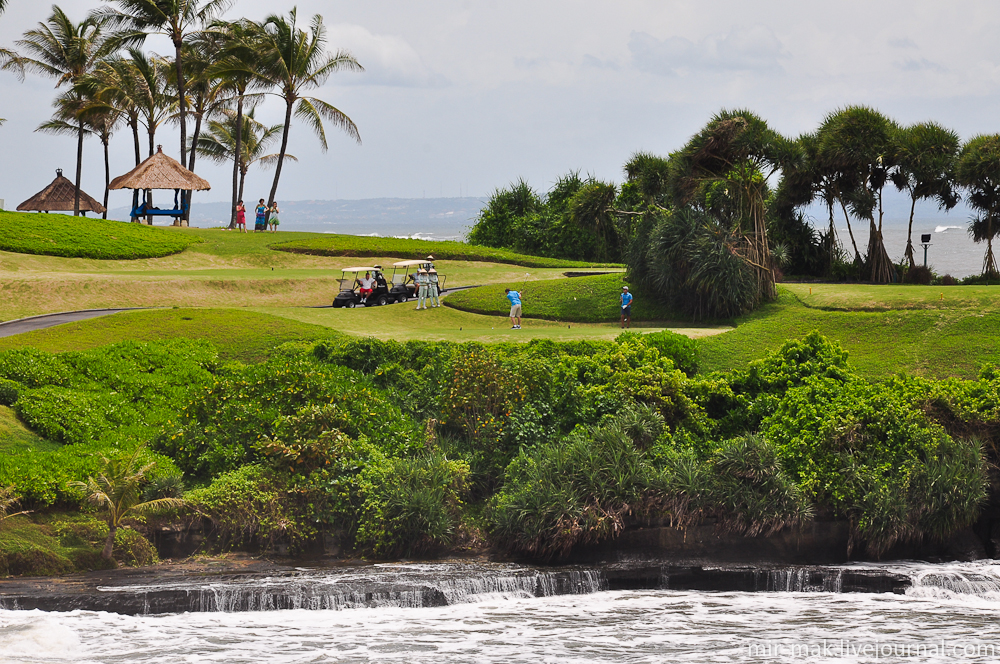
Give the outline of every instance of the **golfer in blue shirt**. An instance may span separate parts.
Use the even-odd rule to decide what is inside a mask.
[[[621,303],[621,327],[630,329],[631,309],[631,305],[633,298],[627,286],[623,286],[622,291],[620,305]]]
[[[510,317],[512,324],[512,329],[521,329],[521,301],[519,292],[507,288],[505,290],[506,296],[509,301],[511,306],[510,313]]]

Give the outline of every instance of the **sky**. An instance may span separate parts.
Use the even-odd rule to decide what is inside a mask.
[[[993,0],[868,0],[747,2],[743,0],[369,0],[365,2],[298,1],[299,19],[321,13],[328,30],[329,48],[351,51],[367,71],[357,74],[336,74],[314,95],[337,106],[358,124],[362,145],[330,128],[329,151],[323,154],[308,127],[293,123],[288,150],[300,160],[284,167],[277,200],[483,196],[522,177],[541,192],[571,169],[620,183],[623,163],[637,150],[665,155],[678,148],[722,108],[751,108],[775,128],[790,137],[816,128],[826,114],[845,105],[868,104],[905,124],[934,119],[967,137],[1000,131],[997,112],[1000,101],[1000,4]],[[29,74],[24,82],[0,72],[0,164],[0,194],[10,209],[46,185],[60,166],[69,174],[74,168],[75,140],[32,131],[50,116],[54,81]],[[0,20],[0,45],[7,47],[50,13],[50,5],[40,0],[11,0]],[[94,140],[86,143],[83,188],[98,199],[104,190],[100,145]],[[288,12],[294,5],[283,0],[238,0],[226,16],[261,19],[270,12]],[[227,200],[230,169],[204,164],[197,171],[215,185],[205,200]],[[112,177],[132,167],[131,137],[123,130],[112,142]],[[248,179],[246,199],[268,195],[272,173],[254,169]],[[77,21],[102,0],[66,0],[59,5]],[[273,98],[262,105],[257,117],[269,123],[281,122],[283,107]],[[179,152],[177,129],[169,126],[157,138],[175,158]],[[173,52],[167,42],[151,40],[148,48],[164,54]],[[112,192],[111,208],[127,204],[128,193]]]

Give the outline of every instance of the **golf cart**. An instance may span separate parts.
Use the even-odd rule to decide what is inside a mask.
[[[375,266],[363,267],[348,267],[342,269],[342,278],[338,280],[340,284],[340,291],[333,301],[332,306],[336,308],[353,308],[360,305],[369,306],[381,306],[394,301],[389,295],[389,290],[380,266]],[[367,272],[377,281],[373,291],[367,298],[367,302],[363,302],[357,283],[359,276]]]
[[[421,268],[428,270],[434,267],[432,256],[424,259],[400,261],[393,264],[392,284],[389,296],[399,303],[417,295],[416,291],[415,276],[417,271]],[[438,273],[438,295],[443,290],[446,277]]]

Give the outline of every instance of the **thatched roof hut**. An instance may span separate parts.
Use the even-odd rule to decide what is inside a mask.
[[[132,171],[116,178],[110,184],[110,189],[175,189],[192,191],[212,189],[209,182],[198,176],[167,155],[162,152],[162,146],[158,146],[157,152],[137,166]]]
[[[44,189],[19,205],[16,210],[23,211],[47,212],[54,211],[74,211],[76,188],[73,182],[64,177],[62,169],[57,169],[55,179]],[[105,212],[105,207],[99,202],[81,190],[80,195],[80,212],[90,211],[100,214]]]

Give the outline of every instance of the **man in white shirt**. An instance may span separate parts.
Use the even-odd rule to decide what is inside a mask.
[[[360,286],[359,293],[362,303],[366,303],[367,299],[373,292],[375,283],[375,279],[371,277],[370,272],[366,272],[364,278],[356,279],[356,281]]]

